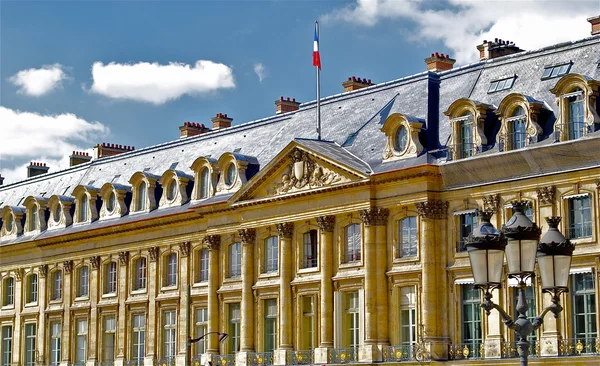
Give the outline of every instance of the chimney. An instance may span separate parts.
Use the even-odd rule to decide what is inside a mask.
[[[94,147],[94,158],[96,159],[104,157],[112,156],[120,154],[126,152],[135,150],[135,147],[131,146],[125,146],[116,144],[106,143],[98,144]]]
[[[216,130],[230,127],[233,119],[228,117],[227,114],[217,113],[215,118],[214,116],[211,120],[213,124],[213,130]]]
[[[73,151],[71,156],[69,156],[70,162],[70,167],[71,167],[91,161],[92,157],[86,152]]]
[[[427,58],[424,60],[427,66],[428,71],[436,72],[440,72],[450,70],[453,68],[453,64],[457,61],[455,59],[451,59],[448,54],[444,55],[442,52],[441,54],[436,52],[431,54],[431,57]]]
[[[365,79],[357,78],[355,76],[349,77],[347,81],[341,83],[344,88],[344,93],[349,92],[367,87],[373,85],[374,85],[371,81],[370,79]]]
[[[178,127],[181,133],[180,138],[190,137],[193,136],[208,132],[211,130],[208,128],[203,124],[198,123],[194,122],[184,122],[183,126]]]
[[[47,173],[49,169],[49,167],[47,167],[45,163],[37,162],[30,162],[30,164],[27,168],[27,176],[28,178],[36,176]]]
[[[4,180],[5,178],[0,175],[0,186],[3,185]]]
[[[591,35],[596,35],[600,34],[600,14],[599,16],[595,16],[587,19],[587,20],[591,25],[592,26]]]
[[[283,96],[280,96],[280,99],[275,101],[276,109],[276,114],[280,114],[294,111],[298,111],[300,103],[296,102],[295,98],[290,99],[288,96],[285,100]]]
[[[494,41],[490,41],[484,40],[482,44],[477,46],[480,53],[480,61],[488,59],[493,59],[499,57],[508,55],[524,51],[515,45],[514,42],[509,41],[496,38]]]

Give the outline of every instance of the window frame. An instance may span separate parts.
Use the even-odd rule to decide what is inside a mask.
[[[143,364],[143,361],[145,357],[146,345],[145,339],[146,327],[146,313],[135,313],[135,312],[131,314],[132,329],[131,327],[131,352],[130,356],[132,361],[137,361],[139,365]],[[136,326],[136,317],[143,317],[143,321],[141,325]]]
[[[147,286],[148,262],[146,256],[140,256],[133,259],[132,274],[132,286],[133,292],[143,292],[147,290]]]
[[[470,344],[473,348],[478,347],[483,343],[483,321],[482,310],[480,306],[481,302],[481,294],[480,290],[476,289],[473,284],[462,284],[459,292],[460,300],[460,337],[462,345]],[[465,326],[469,327],[472,333],[479,333],[478,338],[476,334],[474,338],[466,338],[465,330]],[[467,320],[466,311],[467,310],[473,311],[471,318],[473,320]],[[469,296],[464,292],[468,287],[471,294],[476,293],[480,296]],[[476,323],[480,323],[477,329]]]
[[[15,278],[12,276],[8,276],[2,280],[2,307],[14,307],[15,303]]]
[[[50,295],[50,301],[61,301],[63,296],[63,276],[62,269],[57,269],[51,273],[50,280],[51,278]]]
[[[278,273],[279,269],[279,254],[280,250],[279,245],[279,238],[276,234],[268,237],[263,240],[262,271],[263,274],[274,274]]]
[[[566,196],[564,197],[566,214],[565,216],[567,219],[565,224],[567,236],[570,240],[578,242],[586,242],[594,239],[594,228],[593,195],[590,193],[583,193],[574,195]],[[574,203],[582,200],[586,200],[588,206],[577,208],[577,210],[573,207]],[[573,236],[573,232],[579,225],[582,232],[585,231],[582,235]],[[589,221],[585,221],[586,218],[581,216],[587,216],[589,214]],[[584,220],[582,222],[576,221],[576,218]],[[589,236],[584,234],[589,232]],[[579,211],[579,215],[575,214]],[[589,213],[586,215],[585,212]]]
[[[572,291],[570,295],[571,317],[572,326],[570,335],[577,340],[586,340],[582,343],[586,345],[593,342],[597,336],[598,325],[596,319],[596,300],[596,277],[593,273],[588,272],[584,273],[575,273],[571,274],[569,279]],[[583,323],[584,327],[583,332],[578,332],[578,327],[576,317],[580,314],[577,310],[576,299],[581,296],[584,299],[582,303],[585,308],[586,308],[582,314],[586,320]],[[592,285],[592,289],[588,288],[580,290],[577,289],[577,276],[587,277],[589,276],[588,280]],[[593,305],[588,308],[589,300],[590,296],[593,300]],[[582,334],[583,336],[578,336],[578,334]],[[593,329],[588,329],[589,326]]]
[[[23,366],[36,366],[37,336],[37,323],[25,323],[24,326],[23,333],[24,337],[23,341],[24,349],[24,359]]]
[[[37,304],[38,300],[39,288],[39,281],[37,273],[30,273],[26,278],[26,305],[33,305]]]
[[[197,261],[198,267],[197,272],[198,274],[196,278],[198,283],[203,283],[208,282],[209,278],[209,270],[210,266],[209,257],[209,250],[207,247],[203,247],[197,250]]]
[[[12,354],[14,346],[13,330],[14,330],[13,324],[0,324],[0,366],[12,366]]]
[[[89,281],[90,279],[89,275],[90,269],[88,265],[81,265],[76,270],[77,277],[76,298],[89,298],[89,289],[90,285]],[[83,275],[85,271],[85,276]]]
[[[237,302],[233,302],[231,303],[227,303],[227,318],[229,325],[228,329],[229,331],[229,340],[227,343],[227,353],[230,354],[239,352],[240,348],[241,334],[241,303]]]
[[[208,333],[208,307],[197,307],[194,312],[195,318],[195,337],[197,338],[202,336]],[[195,354],[199,356],[207,352],[208,350],[209,342],[208,344],[209,337],[205,337],[198,342],[197,342],[194,350]]]
[[[310,229],[302,234],[302,242],[300,247],[302,252],[301,257],[300,255],[301,260],[299,268],[309,270],[318,268],[319,264],[319,234],[318,230],[314,229]]]
[[[408,215],[401,218],[396,221],[396,226],[397,244],[396,251],[397,249],[396,259],[404,259],[411,258],[413,259],[419,255],[419,226],[418,228],[419,221],[417,215]],[[408,243],[404,241],[404,236],[405,227],[404,223],[407,219],[409,224],[414,220],[414,244],[410,239]],[[408,255],[404,255],[405,249],[405,244],[409,244],[408,249]],[[409,231],[413,231],[413,227],[409,227]],[[413,236],[409,234],[409,237],[413,237]]]
[[[116,295],[118,286],[118,267],[116,261],[110,261],[105,263],[103,267],[103,274],[104,278],[103,285],[103,295]]]
[[[236,279],[241,279],[241,271],[242,249],[242,244],[239,240],[228,245],[227,256],[227,278]],[[234,253],[234,246],[239,249]],[[234,262],[234,254],[236,259]]]
[[[50,354],[49,355],[50,366],[59,366],[61,361],[61,356],[62,348],[61,350],[62,330],[62,321],[51,321],[49,325],[49,335],[50,333],[49,350]],[[58,332],[55,332],[54,326],[57,325],[58,327]]]
[[[117,325],[117,321],[116,314],[112,313],[107,315],[102,316],[102,324],[101,351],[101,360],[104,362],[112,362],[116,359],[116,355]],[[108,349],[108,345],[109,337],[112,337],[112,360],[109,359]],[[111,318],[114,323],[114,328],[110,329],[108,326],[108,320]]]
[[[465,239],[469,236],[462,235],[466,233],[465,229],[466,225],[471,227],[470,233],[472,233],[473,229],[476,228],[479,223],[478,220],[477,210],[465,210],[465,211],[453,214],[458,217],[457,220],[457,237],[457,242],[456,253],[466,253]],[[471,222],[467,224],[465,217],[470,217]]]
[[[176,309],[164,309],[161,314],[162,331],[161,348],[160,346],[162,358],[170,358],[174,359],[177,355],[177,324],[178,318]],[[171,325],[171,319],[167,317],[167,314],[172,314],[174,320]]]
[[[263,352],[273,352],[277,349],[278,345],[278,330],[277,332],[278,324],[278,303],[277,298],[266,298],[262,300],[263,302]]]
[[[164,272],[163,281],[163,287],[168,288],[177,287],[179,278],[178,277],[178,263],[179,259],[176,252],[168,252],[163,257],[164,262],[163,267]]]
[[[362,263],[363,251],[362,252],[363,241],[362,224],[354,222],[350,222],[342,228],[342,264],[358,264]],[[351,235],[353,236],[352,243],[350,243],[350,236],[348,232],[350,227],[354,228],[353,229]],[[352,250],[352,254],[348,255],[350,250]],[[358,235],[358,238],[355,237]]]
[[[82,317],[74,319],[75,329],[74,328],[75,338],[74,336],[75,342],[73,345],[74,350],[74,360],[76,364],[81,365],[85,365],[87,358],[88,353],[89,331],[89,322],[88,318]],[[80,328],[80,324],[85,324],[85,331]],[[81,347],[80,346],[80,341],[82,342]]]

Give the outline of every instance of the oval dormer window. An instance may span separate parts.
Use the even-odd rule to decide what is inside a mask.
[[[227,170],[225,180],[226,185],[230,186],[234,184],[236,173],[236,168],[235,163],[231,163],[228,167]]]
[[[171,179],[168,185],[167,190],[167,200],[170,201],[174,200],[176,195],[177,182],[176,179]]]
[[[14,219],[12,214],[10,214],[9,216],[8,214],[6,225],[6,232],[11,233],[13,229],[13,223]]]
[[[116,206],[116,197],[114,192],[111,192],[108,199],[107,206],[107,211],[111,214],[114,210]]]
[[[405,127],[401,125],[396,131],[395,138],[395,150],[398,152],[402,152],[405,150],[408,143],[408,134]]]
[[[61,207],[60,203],[57,203],[55,207],[53,215],[54,219],[54,221],[58,223],[60,221],[62,208]]]

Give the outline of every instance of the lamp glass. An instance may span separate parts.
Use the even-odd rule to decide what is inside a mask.
[[[508,240],[506,248],[506,254],[508,265],[508,270],[509,274],[521,274],[534,272],[537,249],[537,241],[533,240]]]
[[[555,286],[558,287],[564,287],[564,288],[568,287],[569,275],[572,257],[567,255],[554,255],[554,268]]]
[[[504,252],[500,250],[476,249],[478,250],[472,250],[468,252],[474,277],[474,282],[479,285],[500,284],[502,275],[502,271]]]

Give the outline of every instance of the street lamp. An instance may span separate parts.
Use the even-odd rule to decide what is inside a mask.
[[[523,212],[523,202],[513,202],[513,215],[500,232],[490,223],[492,213],[479,211],[480,225],[466,238],[466,246],[469,256],[476,287],[484,291],[484,300],[481,306],[488,316],[493,308],[497,310],[508,328],[514,330],[519,339],[517,344],[521,366],[527,366],[530,345],[526,337],[540,327],[546,314],[551,311],[556,318],[562,309],[559,303],[559,295],[564,292],[568,292],[568,278],[574,246],[557,229],[561,217],[547,217],[549,230],[540,241],[539,239],[541,231]],[[543,284],[542,291],[552,294],[552,304],[544,309],[540,315],[531,322],[526,317],[528,307],[525,294],[525,280],[533,277],[536,255]],[[504,258],[506,252],[509,278],[517,278],[519,291],[516,309],[519,314],[515,321],[498,305],[492,301],[491,290],[500,288]]]

